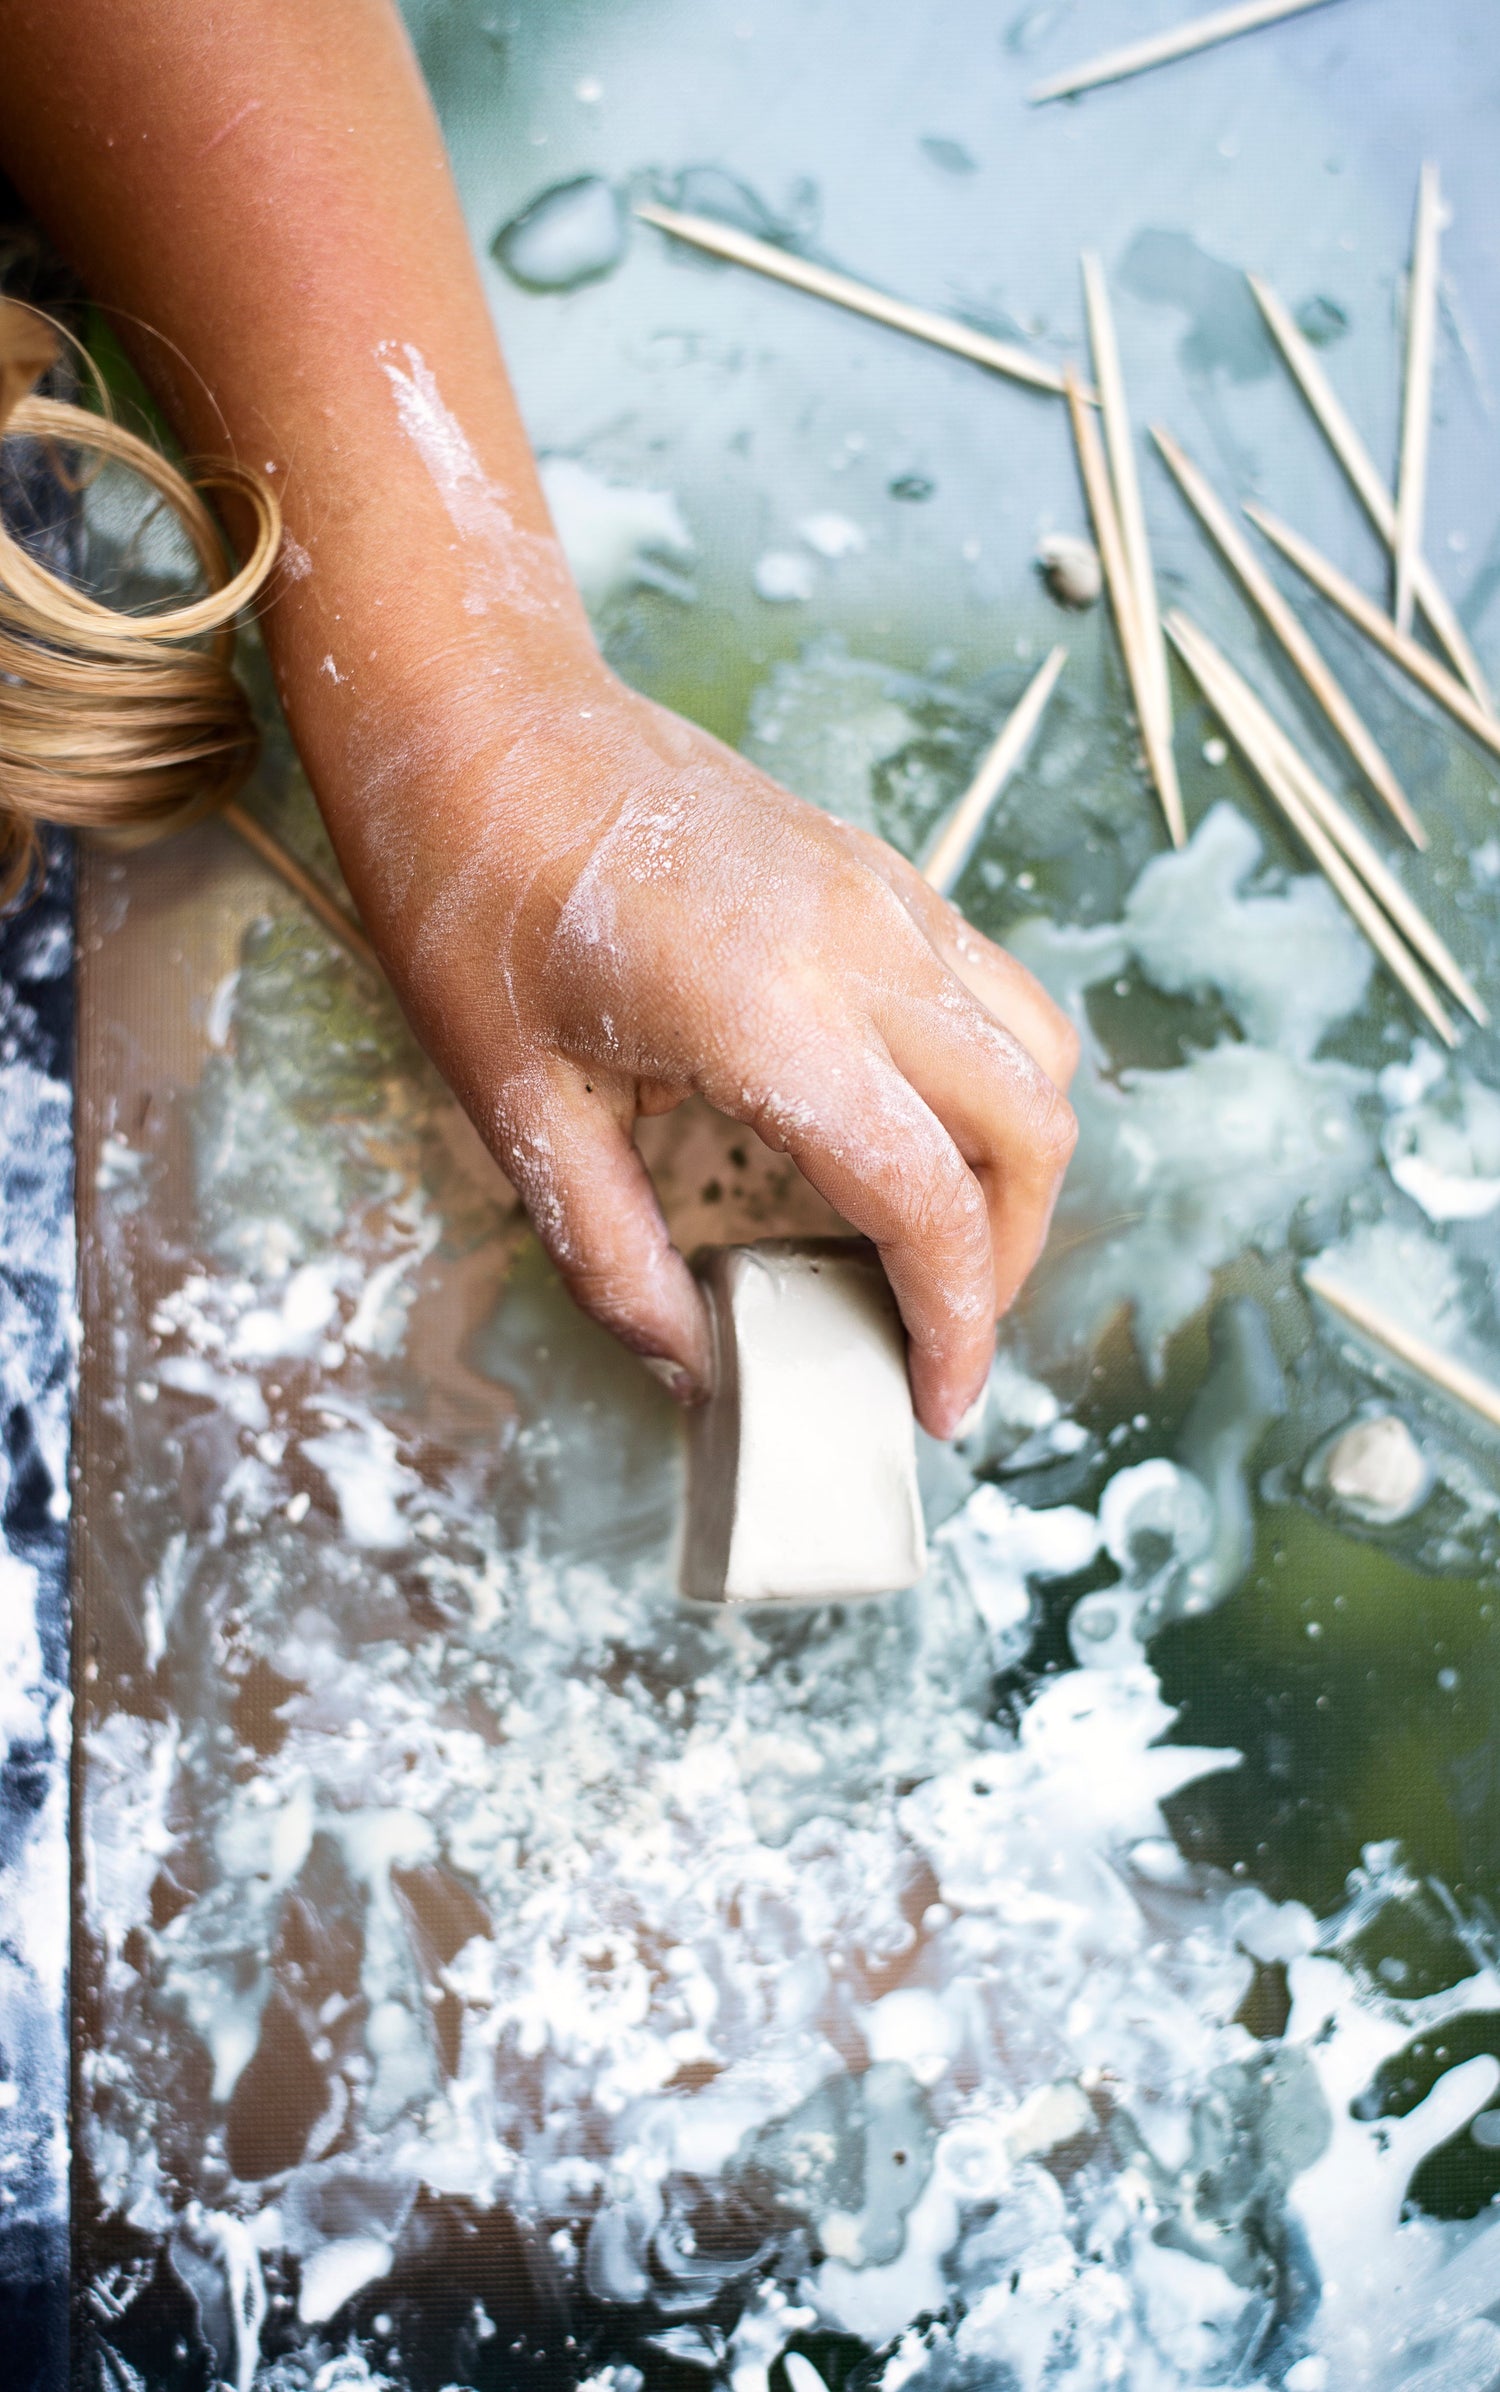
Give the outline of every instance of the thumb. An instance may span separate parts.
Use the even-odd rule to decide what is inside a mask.
[[[496,1111],[495,1140],[502,1164],[525,1203],[536,1232],[579,1307],[645,1359],[679,1402],[700,1401],[712,1386],[712,1346],[707,1311],[701,1291],[669,1235],[655,1189],[628,1131],[627,1097],[561,1061],[520,1085],[510,1083]]]

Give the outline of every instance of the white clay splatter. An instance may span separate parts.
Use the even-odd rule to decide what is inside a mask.
[[[539,473],[567,563],[588,607],[597,608],[637,586],[655,587],[678,597],[691,594],[681,569],[692,559],[695,544],[675,498],[669,492],[623,486],[606,480],[574,458],[544,458]]]
[[[867,536],[861,527],[850,518],[833,512],[820,512],[803,519],[797,525],[798,536],[819,556],[834,561],[863,553],[868,545]]]
[[[752,578],[756,593],[764,601],[774,604],[804,603],[812,597],[815,584],[814,569],[809,559],[792,550],[770,550],[763,554],[754,567]]]

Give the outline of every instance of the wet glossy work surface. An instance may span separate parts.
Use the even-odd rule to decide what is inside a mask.
[[[1493,39],[1474,10],[1355,0],[1072,106],[1027,112],[1029,83],[1178,13],[1095,0],[1003,14],[788,5],[513,8],[466,2],[412,15],[469,206],[504,334],[563,534],[617,665],[815,797],[917,852],[1052,640],[1071,650],[1046,726],[957,892],[1079,1012],[1083,1141],[1051,1247],[967,1447],[923,1456],[934,1566],[909,1597],[770,1619],[689,1612],[670,1590],[681,1457],[666,1398],[566,1305],[506,1189],[385,1002],[218,832],[86,873],[80,1081],[85,1323],[80,1561],[79,2370],[110,2387],[875,2388],[1489,2387],[1500,2370],[1500,2063],[1496,1442],[1311,1306],[1297,1270],[1311,1256],[1499,1379],[1500,1055],[1480,1031],[1440,1057],[1180,680],[1173,683],[1191,846],[1166,857],[1106,614],[1061,615],[1033,569],[1039,539],[1083,526],[1062,406],[628,227],[633,196],[713,211],[1059,360],[1082,353],[1077,249],[1103,253],[1136,422],[1166,421],[1228,496],[1258,496],[1378,592],[1376,543],[1260,328],[1242,269],[1271,276],[1384,466],[1398,423],[1401,283],[1417,162],[1437,156],[1450,194],[1427,553],[1495,669]],[[1391,858],[1491,999],[1500,1001],[1500,774],[1287,582],[1424,815],[1431,851]],[[652,1126],[650,1156],[682,1243],[828,1225],[787,1167],[730,1126],[691,1112]],[[1145,500],[1164,599],[1189,607],[1360,808],[1363,802],[1144,446]],[[274,731],[257,804],[325,863],[304,788]]]

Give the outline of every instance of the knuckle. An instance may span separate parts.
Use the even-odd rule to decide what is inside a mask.
[[[988,1208],[981,1188],[969,1169],[955,1156],[952,1161],[936,1164],[912,1191],[909,1222],[914,1241],[962,1259],[977,1259],[988,1251],[990,1236]]]
[[[1036,1090],[1036,1115],[1033,1133],[1038,1150],[1058,1174],[1065,1169],[1075,1150],[1078,1139],[1078,1120],[1072,1105],[1052,1081],[1039,1072],[1037,1077],[1040,1084]]]
[[[1082,1044],[1080,1033],[1073,1019],[1059,1008],[1051,1006],[1051,1025],[1056,1066],[1054,1077],[1060,1087],[1065,1088],[1071,1082],[1081,1058]]]

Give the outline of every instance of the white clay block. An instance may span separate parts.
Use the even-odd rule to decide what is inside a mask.
[[[925,1533],[917,1486],[914,1429],[902,1326],[875,1249],[860,1240],[808,1239],[711,1250],[695,1259],[714,1322],[716,1390],[690,1427],[688,1507],[680,1576],[684,1596],[726,1602],[843,1600],[906,1589],[921,1576],[926,1564]]]

